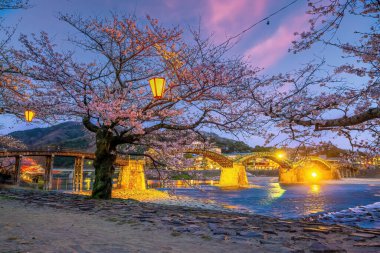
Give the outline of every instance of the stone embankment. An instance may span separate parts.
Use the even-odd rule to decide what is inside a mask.
[[[85,196],[52,192],[47,192],[6,188],[0,188],[0,205],[14,202],[21,203],[29,208],[46,208],[43,210],[62,211],[62,215],[68,212],[88,215],[111,222],[116,226],[131,225],[164,231],[168,230],[173,238],[198,238],[203,241],[220,245],[221,250],[229,245],[236,247],[236,252],[340,252],[380,252],[380,230],[369,230],[339,225],[326,225],[321,223],[298,220],[281,220],[274,218],[244,213],[237,213],[188,207],[139,202],[134,200],[111,199],[106,201],[91,199]],[[203,252],[209,252],[206,247]],[[12,243],[8,242],[11,248]]]

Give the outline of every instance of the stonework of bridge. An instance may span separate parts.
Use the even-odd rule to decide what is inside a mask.
[[[314,170],[318,172],[318,180],[340,179],[341,177],[338,166],[334,165],[323,159],[318,157],[312,156],[307,157],[296,162],[290,160],[283,157],[279,157],[276,152],[253,152],[239,157],[233,160],[223,155],[211,151],[201,150],[190,150],[186,153],[191,153],[201,155],[217,163],[221,166],[221,172],[219,186],[226,186],[243,187],[248,185],[248,182],[246,172],[247,163],[252,160],[259,158],[262,158],[271,160],[279,165],[279,183],[302,183],[310,180],[309,176]],[[319,167],[318,171],[313,167]]]
[[[309,175],[314,171],[318,171],[318,176],[319,180],[341,179],[341,178],[338,166],[331,163],[326,160],[316,156],[308,156],[300,160],[296,161],[292,161],[283,157],[280,158],[277,153],[273,152],[253,152],[253,153],[245,155],[236,159],[234,162],[237,163],[242,163],[245,167],[249,161],[253,159],[262,158],[271,160],[279,165],[279,183],[302,183],[310,180]],[[318,166],[318,169],[313,168]]]
[[[321,158],[311,156],[297,162],[293,162],[287,159],[280,158],[273,152],[255,152],[239,157],[234,160],[222,154],[211,151],[199,149],[196,149],[185,152],[192,154],[201,155],[219,164],[221,168],[219,187],[245,187],[249,184],[247,179],[246,168],[248,162],[254,159],[263,158],[271,160],[279,165],[279,179],[280,183],[297,183],[304,182],[306,178],[306,174],[309,173],[308,166],[315,164],[323,168],[318,171],[321,175],[321,179],[338,179],[341,177],[337,166],[332,164]],[[54,157],[75,157],[73,180],[73,191],[81,191],[83,186],[84,162],[85,159],[95,159],[95,154],[93,153],[70,151],[0,151],[0,158],[11,157],[15,157],[15,178],[16,184],[20,184],[21,162],[22,156],[41,156],[46,157],[44,180],[44,189],[49,190],[52,186],[52,172]],[[131,160],[121,157],[117,157],[115,165],[120,166],[120,171],[118,181],[118,188],[137,190],[146,190],[146,184],[144,167],[145,163],[143,160]]]
[[[221,172],[219,182],[219,186],[224,187],[243,187],[248,186],[248,179],[246,173],[245,167],[241,163],[237,163],[225,156],[221,154],[211,151],[199,149],[195,149],[185,152],[187,153],[201,155],[219,164],[221,168]]]

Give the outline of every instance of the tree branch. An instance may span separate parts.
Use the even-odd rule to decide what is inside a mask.
[[[89,131],[97,133],[96,132],[98,131],[99,127],[90,122],[90,118],[88,117],[84,117],[82,121],[84,125]]]
[[[339,127],[351,126],[356,125],[375,119],[380,119],[380,107],[375,107],[377,108],[371,108],[366,111],[362,113],[357,114],[350,117],[343,117],[335,119],[325,120],[310,120],[306,121],[302,120],[293,120],[296,124],[304,126],[314,126],[316,127],[316,131],[320,130],[324,130],[324,128]]]

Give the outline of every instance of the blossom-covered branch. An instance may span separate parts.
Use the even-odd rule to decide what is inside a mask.
[[[14,68],[34,86],[26,100],[9,100],[7,105],[20,111],[25,107],[33,109],[39,118],[52,121],[71,118],[81,119],[85,127],[96,134],[97,151],[94,164],[97,174],[93,197],[109,198],[116,147],[123,144],[136,145],[143,143],[150,143],[155,140],[157,135],[175,135],[177,139],[182,134],[186,133],[187,142],[191,144],[192,138],[187,131],[196,131],[202,128],[217,128],[222,131],[234,133],[243,132],[254,133],[256,129],[255,118],[251,117],[253,102],[246,100],[246,91],[252,87],[257,70],[251,68],[240,58],[227,57],[229,47],[214,45],[207,39],[202,39],[199,33],[192,32],[193,42],[189,43],[183,39],[183,31],[177,27],[165,28],[159,25],[158,21],[149,17],[139,24],[134,16],[115,16],[103,19],[85,19],[78,16],[64,15],[59,18],[73,28],[77,36],[71,36],[70,40],[77,51],[67,52],[59,52],[47,34],[42,32],[39,36],[34,35],[30,38],[24,34],[20,39],[23,50],[13,50],[10,56],[17,60],[11,62]],[[148,78],[162,76],[168,81],[163,99],[153,99],[148,83]],[[181,142],[171,142],[174,150],[181,150]],[[178,152],[170,155],[172,161],[181,156]]]

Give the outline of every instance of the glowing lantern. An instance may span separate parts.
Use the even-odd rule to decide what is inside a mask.
[[[34,112],[30,110],[26,110],[25,113],[25,118],[27,122],[31,122],[33,119],[35,115],[35,114]]]
[[[312,172],[311,174],[312,178],[316,178],[317,177],[317,173],[316,172]]]
[[[165,78],[159,77],[155,77],[149,80],[149,81],[152,92],[155,99],[161,99],[165,91]]]

